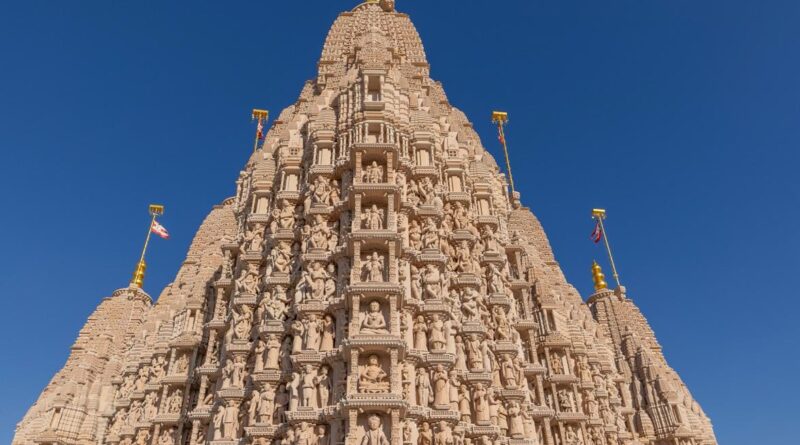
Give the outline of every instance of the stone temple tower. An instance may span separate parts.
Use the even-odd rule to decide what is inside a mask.
[[[716,445],[710,421],[665,359],[650,327],[623,289],[597,291],[586,303],[564,278],[538,219],[509,193],[506,181],[464,114],[449,103],[441,84],[431,79],[422,43],[408,16],[395,11],[393,1],[370,1],[338,16],[325,42],[316,79],[306,82],[297,101],[282,112],[240,174],[235,195],[214,209],[201,227],[176,278],[154,303],[138,288],[121,289],[101,305],[81,333],[70,358],[19,425],[13,445],[634,445]]]

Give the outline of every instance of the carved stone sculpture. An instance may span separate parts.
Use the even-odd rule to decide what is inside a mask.
[[[214,208],[201,227],[179,272],[156,302],[135,284],[119,290],[102,302],[82,330],[69,361],[18,425],[13,444],[182,445],[501,445],[716,445],[711,423],[664,357],[649,325],[624,290],[602,287],[583,297],[565,278],[539,221],[523,203],[465,115],[450,103],[441,83],[433,81],[421,41],[408,16],[396,12],[392,0],[365,1],[335,19],[312,80],[305,84],[296,103],[279,113],[238,176],[235,195]]]

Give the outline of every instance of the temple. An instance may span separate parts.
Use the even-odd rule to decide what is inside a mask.
[[[392,1],[369,1],[339,15],[326,38],[315,79],[306,82],[296,102],[281,112],[239,175],[235,195],[214,208],[200,228],[174,282],[165,288],[155,303],[136,284],[117,291],[103,301],[81,331],[68,360],[19,424],[12,445],[716,445],[711,423],[674,370],[670,368],[648,323],[622,287],[608,290],[598,265],[594,270],[596,292],[585,300],[562,274],[539,220],[509,189],[507,180],[463,113],[450,104],[441,84],[432,79],[419,35],[407,15],[397,12]]]

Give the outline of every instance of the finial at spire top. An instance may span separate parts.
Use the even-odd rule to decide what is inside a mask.
[[[389,12],[393,12],[395,9],[395,0],[366,0],[365,3],[370,4],[376,4],[382,7],[384,11]]]
[[[607,284],[604,279],[605,279],[605,275],[604,275],[600,266],[596,261],[593,261],[592,268],[592,279],[593,277],[595,291],[599,291],[607,289]]]

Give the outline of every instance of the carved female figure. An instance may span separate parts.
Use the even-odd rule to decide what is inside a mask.
[[[460,414],[462,423],[463,422],[471,423],[472,415],[470,404],[471,398],[470,399],[469,389],[467,385],[461,384],[458,391],[458,410]]]
[[[417,368],[417,401],[420,406],[429,406],[430,400],[432,390],[431,385],[430,378],[428,374],[424,368]]]
[[[303,374],[301,387],[302,399],[302,406],[312,408],[316,408],[316,391],[315,372],[311,364],[306,364]]]
[[[433,314],[428,329],[429,343],[431,351],[445,351],[446,339],[444,333],[444,323],[438,314]]]
[[[233,309],[232,314],[234,325],[234,338],[237,340],[245,340],[249,339],[250,330],[252,325],[252,321],[253,315],[252,310],[249,306],[243,305],[238,311]]]
[[[298,353],[302,351],[303,343],[303,336],[305,328],[303,322],[299,320],[295,320],[290,327],[291,332],[293,336],[292,341],[292,353]]]
[[[261,392],[260,396],[258,414],[258,422],[261,423],[272,424],[273,420],[272,419],[275,409],[275,402],[276,394],[271,384],[267,384],[263,391]]]
[[[442,364],[437,364],[432,373],[434,400],[434,406],[438,409],[448,409],[450,404],[449,389],[449,378],[447,372]]]
[[[441,291],[441,285],[442,281],[441,274],[437,266],[432,264],[428,264],[425,269],[424,277],[422,277],[424,286],[423,293],[424,299],[435,299],[440,297]]]
[[[507,410],[509,429],[509,433],[512,437],[519,438],[524,436],[524,426],[521,407],[517,401],[510,401]]]
[[[264,368],[264,363],[266,347],[266,342],[259,338],[256,343],[256,346],[254,350],[254,367],[253,372],[256,373],[262,372]]]
[[[315,314],[310,314],[304,324],[304,338],[305,348],[308,350],[318,351],[320,346],[321,339],[322,327],[317,315]]]
[[[455,354],[456,356],[455,369],[461,370],[465,371],[468,370],[466,362],[466,347],[464,343],[463,339],[461,335],[457,335],[455,338]]]
[[[433,218],[428,218],[426,219],[424,227],[422,229],[422,249],[438,249],[440,239],[439,234],[439,230]]]
[[[412,299],[421,300],[423,292],[422,289],[422,280],[420,271],[415,267],[411,265],[411,276],[410,285],[411,295]]]
[[[335,324],[333,318],[330,314],[325,314],[322,323],[322,338],[320,344],[320,351],[330,351],[334,349],[335,339]]]
[[[266,344],[266,350],[265,369],[279,369],[279,365],[280,351],[281,344],[276,334],[271,334],[268,338]]]
[[[327,406],[329,402],[329,398],[331,382],[329,374],[329,369],[326,365],[319,368],[319,375],[314,378],[314,382],[317,388],[317,394],[319,406],[323,408]]]
[[[404,400],[410,404],[416,404],[416,386],[415,380],[416,374],[414,365],[410,363],[406,363],[402,366],[401,377],[403,388],[403,392]]]
[[[419,315],[415,323],[414,328],[414,349],[422,350],[427,352],[427,327],[426,322],[424,316]]]
[[[416,220],[411,220],[409,226],[408,230],[409,238],[409,244],[412,249],[417,250],[421,250],[422,246],[422,232],[421,228]]]
[[[423,422],[420,429],[418,435],[418,445],[433,445],[433,433],[428,422],[424,421]]]
[[[292,372],[292,379],[286,389],[287,389],[289,401],[289,412],[296,411],[299,405],[300,399],[299,388],[300,390],[300,375],[296,372]]]
[[[500,372],[505,388],[516,388],[518,383],[517,380],[517,375],[515,366],[511,357],[509,354],[503,354],[500,368]]]
[[[475,417],[475,423],[478,425],[489,425],[491,421],[488,399],[488,394],[482,383],[477,383],[473,392],[473,402]]]

